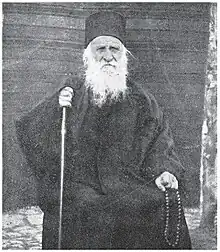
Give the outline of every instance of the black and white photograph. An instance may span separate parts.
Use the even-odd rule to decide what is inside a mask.
[[[1,2],[2,12],[2,177],[2,250],[103,250],[217,250],[217,51],[217,2],[158,2],[154,1],[128,2],[88,2],[31,2],[6,2]]]

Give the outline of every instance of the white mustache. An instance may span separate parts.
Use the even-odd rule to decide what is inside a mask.
[[[99,64],[101,65],[100,69],[102,69],[106,67],[112,67],[116,69],[118,64],[110,62],[106,62],[108,63],[104,62]]]
[[[106,63],[108,64],[103,64],[101,67],[101,68],[110,66],[116,68],[116,66],[112,64]]]

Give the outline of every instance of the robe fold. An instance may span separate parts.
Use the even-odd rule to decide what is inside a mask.
[[[165,220],[165,194],[156,187],[155,180],[162,172],[167,171],[175,175],[179,182],[180,192],[183,196],[184,188],[184,168],[179,161],[174,149],[174,144],[168,123],[153,96],[147,91],[134,82],[129,80],[126,95],[113,102],[107,102],[100,108],[93,103],[91,90],[87,90],[82,83],[80,90],[76,91],[71,107],[67,111],[63,202],[62,249],[173,249],[166,241],[164,236]],[[18,140],[28,162],[36,177],[38,188],[38,203],[44,213],[42,249],[57,249],[58,243],[59,204],[60,180],[61,125],[62,112],[58,100],[59,92],[43,102],[16,122]],[[170,209],[169,232],[170,240],[175,239],[177,220],[177,203],[174,190],[169,190]],[[180,238],[175,249],[191,249],[189,234],[182,207]]]

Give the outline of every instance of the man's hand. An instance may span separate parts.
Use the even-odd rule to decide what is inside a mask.
[[[60,92],[59,97],[59,105],[62,107],[71,107],[72,105],[71,103],[73,95],[73,89],[69,87],[67,87],[63,88]]]
[[[155,181],[156,184],[158,188],[162,190],[163,191],[165,191],[167,187],[168,188],[178,189],[178,182],[175,176],[172,174],[168,172],[163,172]]]

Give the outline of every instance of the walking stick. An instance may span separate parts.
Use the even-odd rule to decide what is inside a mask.
[[[59,226],[58,243],[58,249],[61,249],[62,231],[62,216],[63,198],[63,191],[64,175],[65,157],[65,144],[66,126],[66,113],[67,107],[63,106],[65,107],[62,107],[62,115],[61,134],[61,164],[60,162],[61,167],[60,186],[60,198],[59,217]],[[72,96],[74,95],[73,89],[70,87],[65,87],[69,89],[68,91],[72,92]],[[70,98],[72,99],[72,97]]]
[[[66,107],[63,107],[62,110],[62,116],[61,133],[61,168],[60,185],[60,200],[59,217],[59,230],[58,245],[58,249],[61,249],[62,230],[62,215],[63,197],[63,188],[64,174],[65,154],[65,143],[66,125]]]

